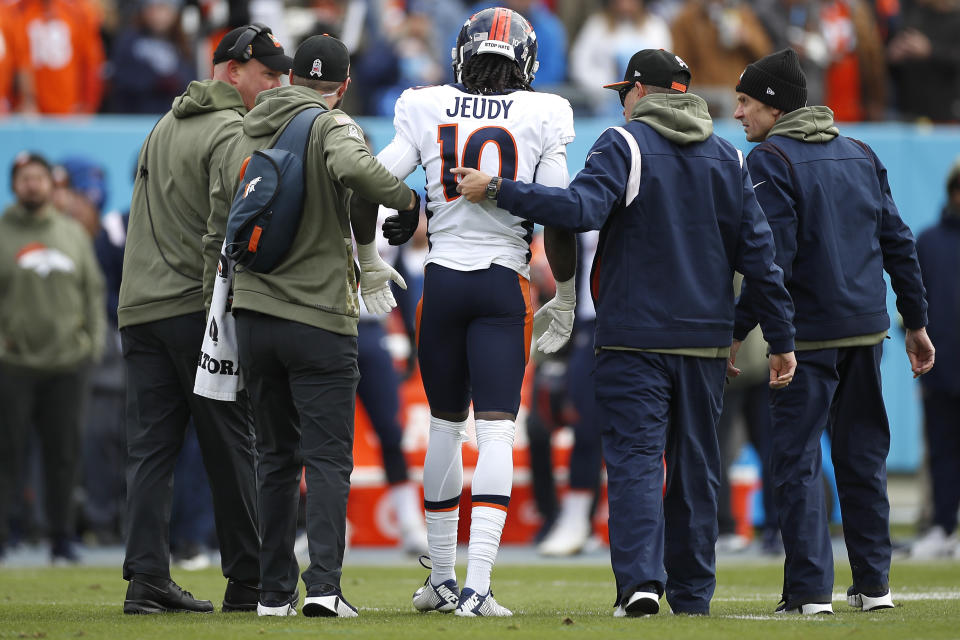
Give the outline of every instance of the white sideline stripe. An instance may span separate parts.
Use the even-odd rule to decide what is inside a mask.
[[[625,206],[629,206],[638,195],[641,176],[641,156],[637,141],[633,136],[622,127],[610,127],[616,131],[623,137],[631,151],[631,165],[625,195]]]
[[[900,601],[931,601],[960,600],[960,590],[944,590],[925,592],[910,591],[902,592],[893,589],[893,599],[895,604]],[[780,594],[770,592],[736,596],[721,596],[712,598],[712,602],[746,603],[763,600],[780,599]],[[832,601],[846,603],[846,591],[832,593]],[[782,619],[779,615],[774,619]]]
[[[741,620],[764,621],[804,622],[821,623],[826,621],[831,617],[823,615],[745,615],[721,615],[716,617],[723,619],[736,619]]]

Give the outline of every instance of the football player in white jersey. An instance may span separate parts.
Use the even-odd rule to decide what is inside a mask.
[[[457,177],[449,171],[458,166],[481,168],[492,175],[560,187],[568,185],[565,146],[574,139],[572,111],[565,98],[533,91],[530,85],[537,67],[535,33],[523,15],[505,8],[491,8],[475,14],[464,24],[453,52],[456,84],[412,89],[403,92],[395,106],[396,137],[377,157],[395,175],[405,179],[419,164],[426,171],[429,250],[426,260],[424,287],[418,314],[418,358],[431,413],[430,438],[424,466],[424,500],[432,571],[426,582],[414,595],[413,604],[420,611],[438,610],[464,616],[508,616],[513,614],[493,599],[489,578],[497,553],[512,489],[512,448],[524,370],[529,354],[533,322],[528,279],[532,225],[489,202],[474,204],[457,194]],[[555,351],[570,337],[575,305],[575,240],[572,233],[545,229],[545,247],[557,284],[557,294],[537,316],[550,326],[538,342],[540,350]],[[472,483],[472,504],[467,576],[460,592],[454,570],[460,501],[463,479],[461,449],[471,399],[474,410],[479,457]],[[384,233],[394,243],[404,241],[413,232],[394,221],[384,224]]]

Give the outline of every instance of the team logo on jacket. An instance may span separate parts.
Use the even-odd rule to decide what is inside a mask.
[[[16,261],[19,268],[30,270],[45,278],[52,272],[56,271],[71,273],[76,270],[74,261],[58,249],[47,247],[41,243],[30,243],[21,248],[16,255]]]
[[[322,77],[322,59],[315,59],[312,64],[312,68],[309,74],[311,76],[315,76],[319,78]]]
[[[246,198],[251,192],[255,191],[256,185],[262,180],[262,176],[259,176],[252,179],[246,186],[244,190],[243,198]]]

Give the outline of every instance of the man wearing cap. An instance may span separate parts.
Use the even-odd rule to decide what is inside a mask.
[[[930,370],[934,362],[934,348],[926,333],[927,305],[913,237],[893,201],[884,166],[867,144],[840,135],[829,107],[806,105],[806,83],[796,52],[786,48],[747,66],[736,88],[738,104],[734,115],[743,125],[747,140],[762,143],[749,154],[747,162],[757,196],[772,229],[776,244],[776,259],[795,304],[797,372],[791,387],[771,393],[772,420],[771,475],[786,555],[780,613],[832,613],[834,567],[821,474],[820,438],[825,429],[830,435],[846,543],[853,575],[847,602],[862,610],[893,607],[888,581],[891,553],[885,462],[891,437],[881,391],[880,365],[883,341],[889,327],[883,270],[889,274],[906,331],[906,348],[914,378]],[[735,359],[740,342],[756,323],[762,304],[752,283],[747,282],[738,305],[729,373],[736,376]]]
[[[206,399],[192,393],[204,328],[202,241],[210,208],[211,182],[230,139],[240,131],[242,118],[261,91],[276,87],[292,63],[267,27],[255,24],[230,31],[215,49],[213,79],[191,83],[149,134],[140,152],[131,208],[118,311],[122,349],[128,372],[127,477],[127,540],[123,576],[130,582],[124,605],[125,613],[156,613],[168,611],[211,612],[212,602],[196,599],[173,582],[169,574],[169,524],[173,473],[188,421],[193,418],[211,487],[223,572],[228,581],[223,603],[224,612],[255,609],[259,576],[253,432],[245,401],[233,403]]]
[[[302,611],[305,616],[355,617],[358,611],[344,599],[340,585],[352,456],[355,398],[359,375],[357,364],[357,331],[359,305],[351,236],[351,224],[358,243],[361,291],[368,310],[381,314],[396,305],[388,281],[404,282],[379,256],[375,248],[376,206],[365,206],[362,218],[346,207],[352,191],[369,203],[418,212],[419,198],[370,154],[359,126],[337,107],[349,85],[349,55],[343,42],[324,34],[308,38],[296,50],[289,85],[264,92],[257,99],[257,105],[244,117],[242,132],[230,143],[218,172],[205,247],[207,255],[205,281],[213,285],[231,203],[245,158],[256,150],[271,147],[292,118],[307,107],[323,110],[313,123],[304,158],[305,181],[303,210],[296,237],[285,255],[268,274],[241,268],[234,273],[232,308],[236,318],[239,359],[253,406],[259,457],[258,478],[261,556],[259,615],[294,616],[299,605],[298,566],[294,552],[301,469],[306,468],[306,515],[310,562],[302,577],[307,588]]]
[[[51,561],[78,562],[71,543],[74,532],[73,496],[81,447],[81,425],[90,364],[99,359],[103,351],[106,320],[104,308],[104,283],[90,239],[81,225],[52,207],[53,179],[50,166],[44,157],[24,151],[16,156],[11,171],[11,182],[16,200],[0,216],[0,412],[0,558],[4,553],[10,509],[25,466],[30,435],[37,434],[43,458],[45,513],[51,541]]]
[[[764,337],[771,344],[770,386],[785,387],[794,375],[792,305],[774,261],[773,240],[738,150],[714,134],[705,101],[687,92],[691,75],[684,61],[668,51],[647,49],[632,56],[622,82],[606,85],[620,93],[627,125],[607,129],[593,146],[580,173],[565,190],[486,176],[471,169],[453,169],[464,176],[457,190],[475,202],[487,196],[512,213],[536,222],[582,231],[601,229],[591,275],[591,290],[597,310],[595,392],[608,478],[611,558],[617,584],[616,616],[639,616],[657,613],[663,592],[674,613],[707,614],[715,586],[716,499],[720,459],[716,430],[734,321],[733,273],[739,270],[757,291]]]

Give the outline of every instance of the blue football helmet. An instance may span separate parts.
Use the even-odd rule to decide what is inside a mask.
[[[452,51],[452,65],[457,82],[460,82],[463,66],[471,56],[476,54],[491,53],[504,56],[514,61],[518,66],[527,82],[532,82],[538,68],[536,35],[531,25],[520,13],[507,8],[497,7],[483,10],[470,17],[464,24],[457,39],[456,46]]]

